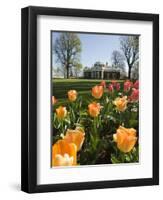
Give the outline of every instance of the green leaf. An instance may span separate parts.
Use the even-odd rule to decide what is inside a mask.
[[[125,154],[125,160],[128,162],[130,162],[130,156],[127,154]]]
[[[138,122],[138,120],[131,119],[130,121],[129,119],[129,125],[130,127],[134,127],[137,126]]]
[[[111,154],[111,161],[113,164],[120,163],[120,161],[116,158],[114,154]]]

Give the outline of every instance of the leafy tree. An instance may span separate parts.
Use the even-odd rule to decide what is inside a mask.
[[[131,71],[134,65],[139,58],[139,36],[125,36],[127,37],[122,37],[120,38],[121,50],[122,50],[126,60],[128,67],[128,77],[130,80],[131,76]]]
[[[61,33],[59,37],[57,38],[56,39],[53,48],[54,51],[57,59],[55,60],[63,66],[66,71],[66,78],[69,78],[69,71],[72,66],[74,66],[74,63],[79,62],[81,50],[81,42],[77,34],[68,32],[64,33]]]

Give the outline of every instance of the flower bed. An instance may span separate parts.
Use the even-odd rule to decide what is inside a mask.
[[[139,120],[139,82],[127,80],[124,83],[116,81],[112,81],[108,86],[104,80],[99,84],[92,87],[91,94],[89,99],[85,98],[72,88],[72,90],[67,91],[67,97],[68,103],[62,105],[57,97],[52,97],[53,110],[52,117],[53,130],[52,161],[52,166],[90,165],[118,163],[131,163],[139,161]]]

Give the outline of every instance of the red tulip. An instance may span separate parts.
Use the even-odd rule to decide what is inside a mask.
[[[135,82],[133,86],[134,88],[138,89],[139,87],[139,81],[138,80],[136,81]]]
[[[132,100],[134,102],[139,100],[139,90],[134,88],[133,87],[132,92],[129,98],[131,102]]]
[[[113,92],[114,89],[113,84],[109,84],[108,88],[109,92]]]
[[[118,92],[120,89],[120,83],[116,83],[115,87]]]
[[[124,82],[124,91],[127,92],[130,90],[133,84],[130,80],[128,80]]]

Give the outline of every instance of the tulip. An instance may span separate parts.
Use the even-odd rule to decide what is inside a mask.
[[[127,92],[130,90],[133,84],[130,80],[128,80],[124,82],[124,91]]]
[[[74,143],[70,143],[63,139],[59,140],[52,146],[52,166],[69,166],[76,165],[77,149],[76,145]]]
[[[74,143],[77,147],[77,150],[78,152],[81,148],[85,138],[85,134],[83,130],[79,128],[74,129],[76,130],[72,130],[68,129],[64,138],[64,140],[65,140],[70,143]]]
[[[56,154],[55,158],[52,160],[52,166],[72,166],[73,164],[73,157],[71,157],[67,154],[63,154],[65,155],[63,156],[59,154]]]
[[[56,96],[52,96],[52,105],[56,104],[58,100],[54,97]]]
[[[120,83],[116,83],[115,87],[118,92],[120,89]]]
[[[117,81],[115,80],[111,80],[111,83],[114,87],[117,83]]]
[[[113,92],[114,89],[113,84],[109,84],[108,88],[109,92]]]
[[[99,103],[94,102],[88,105],[88,112],[91,117],[97,117],[99,115],[101,107]]]
[[[134,88],[133,87],[132,92],[129,98],[131,102],[132,100],[134,102],[139,100],[139,90]]]
[[[102,97],[104,90],[103,86],[100,85],[100,86],[97,85],[93,87],[92,90],[92,96],[97,99],[100,99]]]
[[[60,106],[56,109],[56,114],[58,119],[64,119],[67,115],[67,111],[66,107]]]
[[[125,96],[121,98],[120,97],[116,98],[113,102],[114,105],[116,106],[117,110],[122,112],[126,110],[128,101],[127,100],[127,96]]]
[[[136,134],[136,130],[133,128],[127,128],[120,126],[117,130],[115,134],[113,134],[113,139],[117,144],[118,149],[123,152],[126,153],[131,151],[135,145],[137,140]]]
[[[103,79],[100,84],[101,87],[102,85],[105,89],[106,86],[106,83]]]
[[[77,91],[75,90],[69,90],[68,93],[68,97],[69,101],[73,102],[74,101],[77,99]]]
[[[134,88],[138,89],[139,87],[139,81],[138,80],[136,81],[135,82],[133,86]]]

